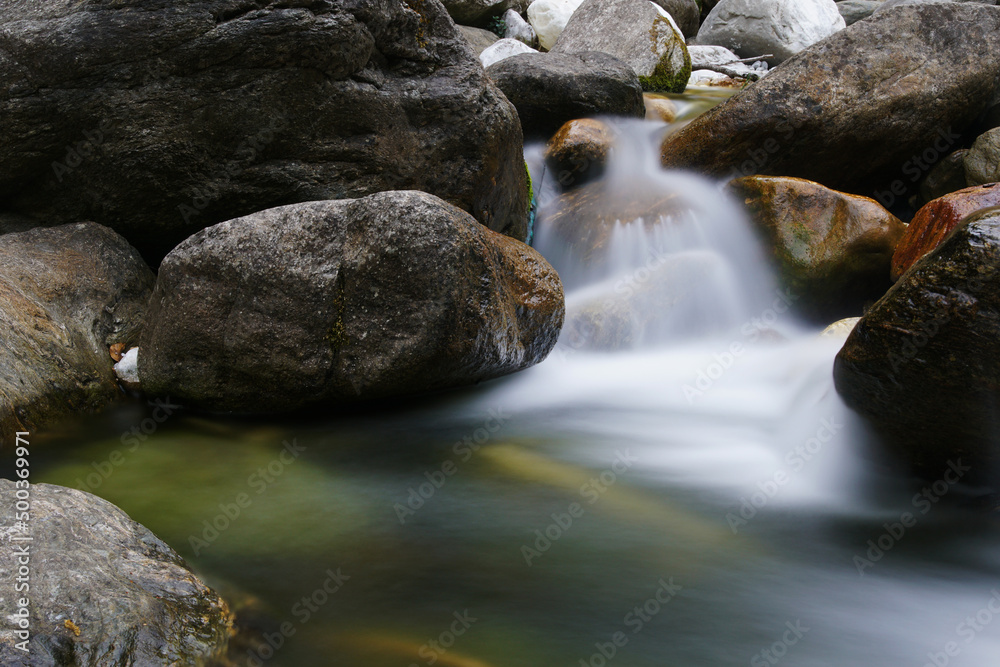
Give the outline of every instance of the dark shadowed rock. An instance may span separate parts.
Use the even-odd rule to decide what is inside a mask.
[[[510,8],[520,12],[524,11],[529,3],[529,0],[440,0],[445,8],[452,17],[456,23],[473,26],[488,27],[489,22],[500,17]]]
[[[0,515],[4,528],[0,535],[0,603],[6,615],[16,613],[18,599],[27,594],[15,590],[18,547],[30,544],[30,637],[27,654],[16,648],[15,625],[7,621],[0,633],[0,662],[6,667],[108,667],[112,665],[159,667],[170,665],[201,667],[225,653],[231,621],[227,603],[190,571],[180,556],[149,531],[110,503],[82,491],[46,484],[33,484],[30,488],[30,525],[22,531],[15,526],[15,482],[0,479]],[[32,537],[30,542],[17,541],[21,537]]]
[[[1000,303],[1000,209],[987,209],[965,220],[943,244],[915,264],[859,322],[836,359],[834,373],[837,389],[847,404],[869,420],[897,456],[927,478],[939,478],[950,462],[961,461],[972,468],[964,479],[997,479],[1000,461]]]
[[[909,177],[905,171],[914,156],[937,143],[954,144],[962,132],[987,108],[997,90],[1000,67],[1000,8],[965,3],[900,7],[854,24],[785,62],[781,67],[666,139],[662,151],[663,163],[670,167],[686,167],[716,176],[766,174],[803,177],[836,189],[872,196],[877,189]]]
[[[942,243],[947,236],[963,219],[976,212],[986,208],[1000,206],[1000,184],[995,183],[989,185],[966,188],[949,194],[929,202],[918,211],[910,223],[895,250],[892,259],[892,279],[896,280],[919,259]]]
[[[137,358],[140,378],[146,392],[161,393],[200,408],[246,412],[276,412],[359,399],[399,396],[476,383],[520,370],[541,361],[555,344],[563,319],[563,290],[555,271],[529,246],[486,229],[467,214],[433,196],[413,191],[380,193],[362,199],[306,203],[268,210],[206,229],[185,241],[163,260]]]
[[[701,19],[699,6],[697,0],[652,0],[658,5],[666,11],[675,21],[683,34],[685,38],[692,38],[697,34]]]
[[[792,178],[751,176],[733,180],[728,187],[735,197],[743,201],[755,226],[760,230],[776,262],[782,280],[792,293],[803,299],[799,302],[805,311],[825,321],[861,312],[863,304],[878,299],[890,287],[889,270],[893,251],[906,226],[874,200],[835,191],[813,182]]]
[[[641,87],[635,71],[624,62],[603,52],[566,54],[560,53],[531,53],[512,56],[489,67],[486,72],[515,106],[525,134],[548,137],[569,120],[600,115],[616,115],[643,118],[645,111]]]
[[[586,0],[574,13],[550,52],[557,53],[581,53],[595,51],[610,54],[631,66],[638,76],[644,90],[684,93],[691,71],[691,61],[682,35],[658,6],[646,0]]]
[[[116,343],[135,344],[155,278],[136,250],[114,231],[91,222],[48,228],[41,228],[0,236],[0,319],[4,331],[0,362],[0,436],[11,441],[14,431],[33,430],[69,413],[97,410],[121,395],[113,370],[109,347]]]
[[[469,212],[490,228],[522,239],[526,234],[527,193],[520,132],[513,109],[490,83],[441,3],[421,0],[121,0],[57,0],[35,3],[0,0],[0,119],[0,208],[54,223],[93,220],[116,229],[149,256],[157,259],[192,232],[218,222],[277,205],[312,200],[357,197],[379,191],[410,188],[431,192]]]
[[[958,190],[965,188],[967,184],[964,163],[964,158],[969,149],[961,149],[951,153],[931,169],[920,184],[919,203],[924,204],[932,200]]]

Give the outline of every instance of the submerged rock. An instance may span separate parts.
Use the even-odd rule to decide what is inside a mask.
[[[616,115],[641,118],[646,114],[642,91],[637,75],[627,64],[605,53],[594,52],[573,54],[553,53],[528,53],[507,58],[489,67],[487,72],[517,109],[525,135],[549,137],[566,122],[579,118],[602,115]]]
[[[950,232],[959,225],[961,221],[970,215],[985,208],[1000,206],[1000,184],[994,183],[989,185],[966,188],[949,194],[934,200],[922,207],[916,214],[897,245],[892,258],[892,280],[898,280],[915,262],[941,244]]]
[[[356,197],[379,191],[411,188],[433,193],[474,215],[484,225],[523,240],[527,233],[527,204],[521,133],[514,110],[484,75],[441,3],[380,0],[316,3],[270,0],[236,3],[229,0],[32,2],[0,0],[0,25],[4,54],[0,59],[0,119],[0,200],[3,208],[52,224],[92,220],[116,229],[151,259],[159,259],[173,246],[202,227],[274,206],[310,200]]]
[[[915,264],[861,320],[836,358],[834,373],[836,388],[847,404],[871,422],[892,452],[923,476],[935,480],[957,463],[967,467],[963,481],[990,480],[996,483],[1000,452],[998,417],[1000,413],[1000,350],[996,349],[1000,336],[1000,209],[987,209],[965,220],[940,246]]]
[[[0,479],[0,515],[4,529],[0,534],[0,600],[6,616],[16,614],[19,598],[30,596],[28,653],[15,648],[21,639],[10,622],[0,632],[0,664],[11,667],[107,667],[111,665],[158,667],[165,665],[205,666],[226,652],[231,620],[227,604],[195,575],[176,552],[112,504],[82,491],[46,484],[30,485],[31,520],[26,529],[18,530],[15,518],[15,482]],[[19,547],[30,545],[30,593],[16,591],[15,586]],[[17,541],[22,537],[31,537],[30,543]]]
[[[796,297],[803,297],[799,303],[807,313],[825,319],[861,312],[863,303],[878,299],[890,287],[889,272],[893,251],[905,229],[905,225],[873,200],[831,190],[813,182],[792,178],[752,176],[736,179],[729,184],[728,189],[747,206],[753,222],[761,232],[776,261],[782,281]]]
[[[117,343],[131,344],[137,340],[155,277],[136,251],[118,233],[94,223],[81,223],[0,235],[0,318],[3,330],[3,349],[0,353],[0,437],[12,442],[15,431],[36,430],[70,413],[97,411],[121,395],[112,368],[111,346]]]
[[[978,137],[971,148],[964,156],[963,160],[967,184],[971,186],[993,183],[1000,181],[1000,128],[993,128]]]
[[[585,0],[534,0],[529,6],[527,12],[528,20],[538,36],[540,46],[547,50],[553,47],[574,13]]]
[[[558,276],[539,254],[526,245],[486,229],[464,212],[429,194],[410,191],[382,193],[356,200],[314,202],[272,209],[211,227],[189,238],[166,257],[160,269],[140,347],[139,374],[144,390],[208,410],[267,413],[330,405],[352,400],[410,395],[474,383],[512,373],[540,362],[555,344],[563,319],[563,292]]]
[[[743,57],[770,55],[767,60],[772,67],[844,28],[846,24],[834,0],[721,0],[706,17],[697,35],[697,44],[726,46]]]
[[[603,173],[607,160],[615,142],[615,133],[607,124],[595,119],[581,119],[567,122],[553,137],[546,146],[545,159],[552,175],[564,190],[599,178]]]
[[[679,93],[685,90],[691,69],[691,64],[683,36],[659,7],[648,0],[586,0],[576,11],[551,50],[554,53],[579,53],[595,51],[610,54],[631,66],[638,76],[643,89]]]
[[[668,98],[652,94],[644,94],[644,101],[646,109],[645,120],[655,120],[670,123],[675,121],[678,115],[678,109],[676,104]]]
[[[913,157],[932,147],[943,155],[987,107],[997,90],[1000,67],[1000,8],[974,4],[941,4],[898,8],[856,23],[791,59],[764,78],[665,139],[661,152],[666,167],[689,168],[718,177],[759,174],[805,177],[836,189],[877,197],[889,186],[902,193],[914,167]]]

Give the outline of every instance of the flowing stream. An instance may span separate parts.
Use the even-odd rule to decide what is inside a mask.
[[[442,665],[460,667],[724,667],[742,665],[913,667],[950,665],[988,667],[1000,664],[1000,547],[995,520],[966,505],[960,484],[912,485],[879,459],[867,433],[835,395],[831,364],[843,340],[799,325],[789,307],[796,298],[780,289],[748,222],[717,185],[688,175],[662,173],[647,149],[664,127],[619,125],[621,139],[603,181],[607,199],[638,192],[677,197],[677,213],[658,220],[622,220],[610,235],[600,262],[583,261],[539,215],[534,244],[565,277],[568,321],[598,313],[565,333],[547,361],[515,376],[417,402],[301,423],[225,420],[160,411],[133,403],[49,435],[34,453],[33,480],[84,488],[115,503],[170,544],[241,609],[243,618],[270,642],[242,648],[258,664],[295,667]],[[615,322],[616,345],[591,345],[604,313],[631,304]],[[541,174],[540,147],[527,151],[545,211],[556,193]]]

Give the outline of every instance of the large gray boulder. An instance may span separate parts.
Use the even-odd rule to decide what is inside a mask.
[[[564,313],[562,286],[554,270],[531,247],[485,228],[467,214],[431,195],[411,191],[381,193],[357,200],[323,201],[280,207],[216,225],[192,236],[168,255],[161,266],[140,345],[138,367],[143,389],[204,409],[246,412],[276,412],[312,407],[326,407],[352,400],[408,395],[474,383],[521,370],[542,360],[556,343]]]
[[[972,471],[964,481],[980,478],[1000,483],[1000,438],[997,421],[1000,407],[1000,208],[982,211],[966,219],[942,244],[913,265],[887,294],[861,319],[836,359],[834,374],[837,389],[847,404],[869,420],[897,456],[927,478],[938,479],[951,463],[959,460]]]
[[[789,60],[773,72],[667,138],[661,150],[664,166],[692,169],[716,176],[763,174],[808,178],[828,187],[888,201],[882,194],[892,188],[894,198],[920,180],[913,178],[914,158],[932,147],[937,155],[947,154],[995,97],[1000,69],[1000,8],[977,4],[957,3],[900,7],[860,21]]]
[[[566,122],[573,119],[603,115],[644,118],[645,110],[641,86],[635,71],[624,62],[606,53],[589,52],[572,54],[556,53],[526,53],[506,58],[490,66],[486,71],[506,96],[516,107],[525,135],[548,138]]]
[[[607,53],[627,63],[635,71],[644,90],[681,93],[685,90],[691,71],[691,61],[682,35],[660,8],[647,0],[586,0],[574,13],[550,52],[568,54],[590,52]]]
[[[51,223],[92,220],[116,229],[154,260],[192,233],[217,222],[278,205],[311,200],[357,197],[379,191],[412,188],[433,193],[469,212],[489,228],[524,239],[528,202],[520,132],[515,111],[489,81],[441,3],[398,0],[354,0],[350,2],[193,0],[57,0],[27,3],[17,0],[0,0],[0,119],[0,208]]]
[[[681,31],[684,37],[691,38],[695,37],[699,28],[701,17],[701,12],[697,0],[651,0],[656,4],[665,10],[673,19]]]
[[[114,231],[91,222],[38,229],[0,236],[0,326],[4,330],[0,356],[0,435],[6,443],[13,440],[15,431],[34,431],[70,413],[96,411],[122,395],[113,372],[109,347],[115,343],[135,344],[155,278],[136,250]]]
[[[705,18],[699,30],[696,41],[700,44],[726,46],[744,58],[771,54],[767,62],[773,67],[802,50],[844,28],[846,24],[833,0],[721,0]]]
[[[25,490],[9,480],[0,479],[0,517],[4,529],[0,533],[0,602],[5,618],[0,633],[0,663],[7,667],[107,667],[115,664],[136,667],[162,667],[166,665],[203,666],[226,653],[232,619],[226,603],[192,572],[177,553],[111,503],[82,491],[46,484],[34,484]],[[27,548],[30,590],[16,590],[23,548]],[[15,503],[26,498],[30,505],[30,520],[26,527],[20,525]],[[20,618],[24,618],[31,633],[23,652],[17,645],[24,640]],[[19,604],[26,597],[30,607]]]

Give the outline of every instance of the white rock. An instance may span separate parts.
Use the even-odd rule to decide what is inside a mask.
[[[556,42],[575,10],[582,4],[584,0],[534,0],[528,8],[527,12],[528,20],[538,36],[540,46],[546,50],[550,49]]]
[[[479,57],[484,68],[494,64],[506,58],[523,53],[534,53],[538,52],[522,42],[514,39],[504,38],[494,44],[483,51]]]
[[[700,29],[696,40],[698,44],[726,46],[742,57],[748,57],[773,54],[767,61],[773,66],[847,26],[834,0],[722,0],[707,16]]]
[[[515,39],[522,42],[527,45],[533,47],[537,45],[538,38],[534,30],[528,22],[523,19],[519,13],[514,10],[509,10],[504,14],[505,30],[505,38]]]
[[[767,62],[760,61],[749,65],[745,63],[739,62],[740,57],[729,49],[720,46],[702,45],[692,45],[687,48],[691,59],[692,70],[711,70],[725,74],[731,77],[739,76],[743,77],[760,76],[767,71]]]
[[[697,70],[692,72],[688,82],[688,86],[709,86],[735,82],[732,78],[724,74],[707,69]]]
[[[840,320],[830,325],[823,330],[821,334],[824,337],[847,338],[853,330],[861,317],[853,317]]]
[[[128,387],[137,387],[139,384],[139,377],[137,367],[137,359],[139,348],[134,346],[124,354],[119,362],[116,363],[113,368],[119,380]]]

